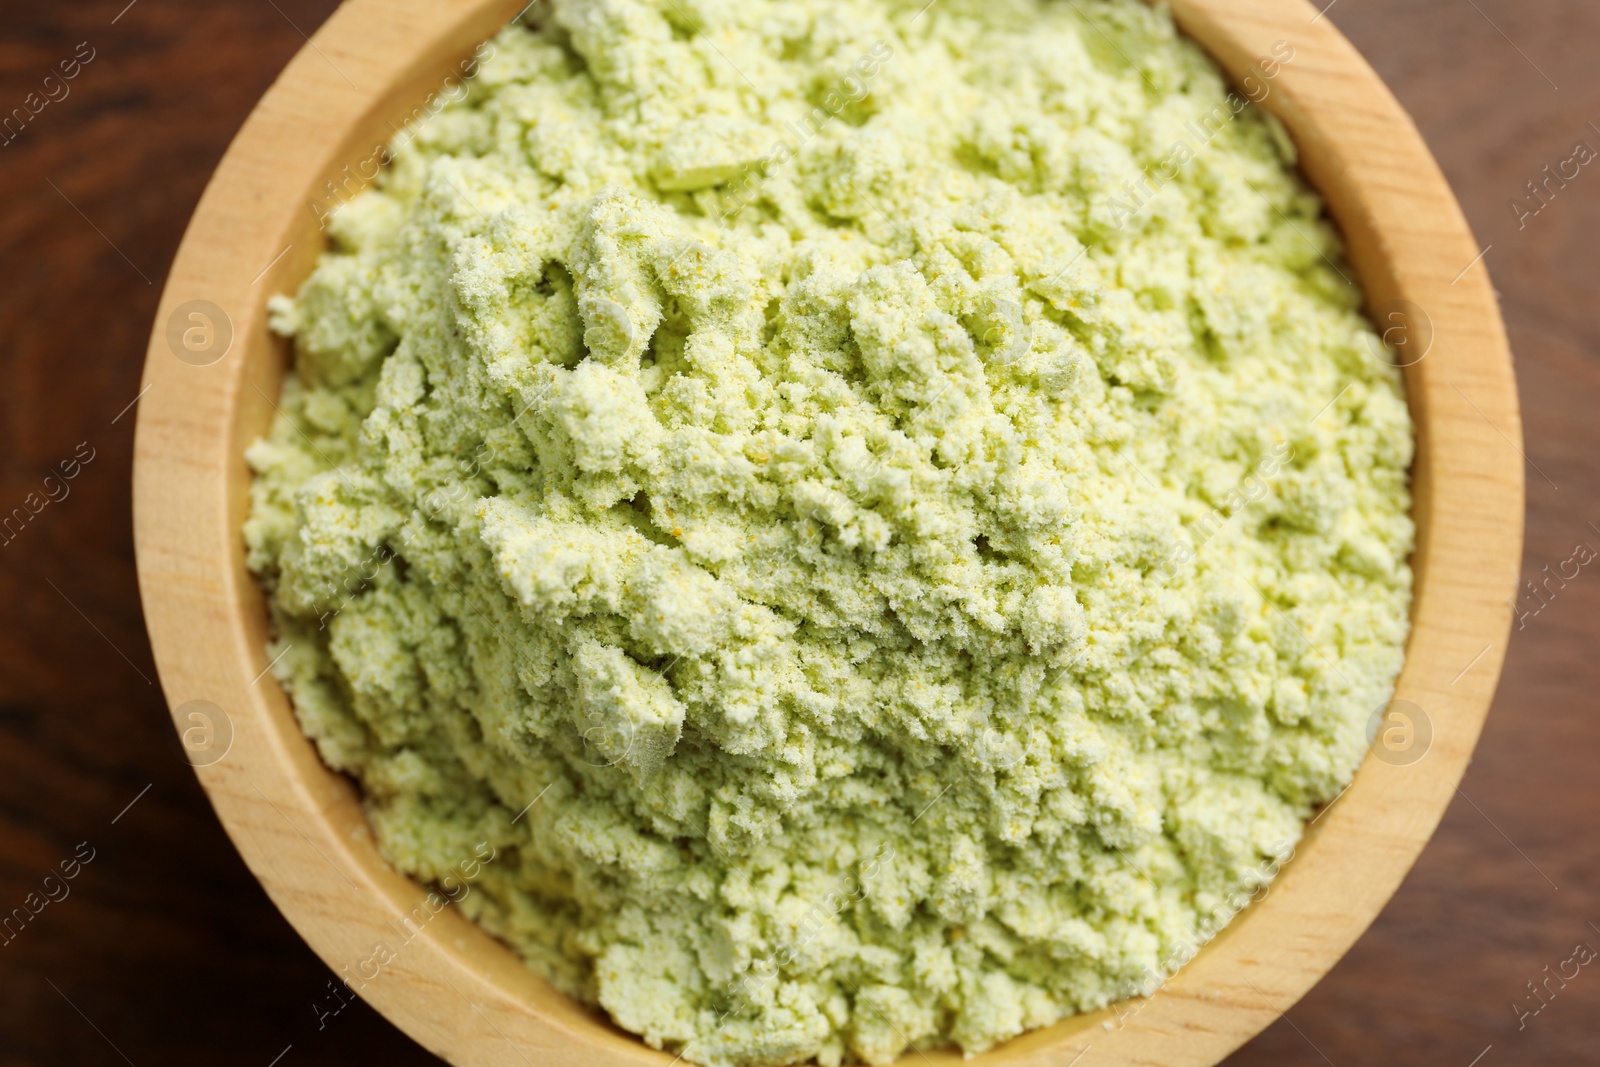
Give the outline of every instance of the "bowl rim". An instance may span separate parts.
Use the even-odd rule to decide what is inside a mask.
[[[250,115],[205,190],[170,271],[147,349],[135,443],[134,520],[140,591],[162,687],[199,779],[236,847],[277,906],[336,975],[427,1049],[459,1067],[526,1062],[531,1051],[594,1067],[675,1063],[537,978],[508,948],[391,868],[379,854],[352,783],[323,766],[268,668],[266,605],[247,568],[240,530],[249,500],[244,451],[274,412],[286,354],[266,328],[266,299],[305,278],[322,246],[317,217],[383,139],[525,3],[521,0],[347,0],[297,54]],[[1440,170],[1408,116],[1360,55],[1307,0],[1171,0],[1179,25],[1238,81],[1280,41],[1294,48],[1263,102],[1292,132],[1305,172],[1341,228],[1370,309],[1406,300],[1432,323],[1432,351],[1404,371],[1418,438],[1413,487],[1418,532],[1411,637],[1395,696],[1423,708],[1434,734],[1425,758],[1404,766],[1367,758],[1350,787],[1319,813],[1267,896],[1230,924],[1155,994],[1029,1032],[977,1058],[986,1064],[1061,1063],[1096,1049],[1095,1063],[1210,1066],[1267,1026],[1326,973],[1382,910],[1442,817],[1470,758],[1500,674],[1521,558],[1524,480],[1521,426],[1508,343],[1481,252]],[[202,355],[180,359],[167,338],[198,308],[214,330]],[[960,1054],[938,1049],[918,1058],[954,1065]]]

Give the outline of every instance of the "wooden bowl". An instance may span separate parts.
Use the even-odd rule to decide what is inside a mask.
[[[327,770],[301,732],[265,658],[268,630],[263,596],[245,566],[242,539],[249,476],[241,453],[268,427],[290,352],[264,325],[268,295],[295,290],[324,246],[317,217],[332,178],[344,185],[460,62],[518,11],[525,0],[348,0],[290,64],[245,124],[203,196],[172,269],[149,346],[135,448],[135,516],[140,584],[161,681],[203,786],[243,857],[285,915],[336,974],[352,977],[367,1000],[429,1050],[462,1067],[497,1064],[666,1065],[673,1061],[545,984],[506,947],[447,907],[379,967],[370,962],[376,944],[398,942],[397,929],[426,893],[380,858],[351,781]],[[1502,663],[1521,551],[1523,492],[1520,423],[1507,344],[1479,247],[1415,127],[1353,47],[1304,0],[1171,0],[1180,25],[1239,80],[1281,40],[1296,49],[1264,103],[1286,123],[1349,245],[1350,259],[1383,326],[1431,327],[1431,350],[1405,372],[1419,443],[1413,476],[1418,537],[1413,629],[1396,697],[1422,708],[1433,735],[1424,759],[1407,763],[1368,758],[1349,789],[1318,817],[1267,897],[1247,910],[1148,1001],[1131,1001],[1027,1034],[975,1060],[981,1064],[1067,1064],[1093,1047],[1085,1065],[1210,1066],[1272,1022],[1323,976],[1377,915],[1421,850],[1451,799],[1477,739]],[[956,1052],[908,1056],[955,1065]],[[334,1007],[327,989],[304,994]]]

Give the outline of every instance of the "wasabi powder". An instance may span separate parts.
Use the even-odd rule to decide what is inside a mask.
[[[271,596],[277,673],[328,765],[359,778],[379,845],[399,869],[431,882],[491,854],[459,905],[553,982],[652,1044],[704,1065],[886,1063],[909,1049],[955,1044],[968,1052],[1157,985],[1268,882],[1316,805],[1337,795],[1365,753],[1367,719],[1390,695],[1407,632],[1411,430],[1398,376],[1366,320],[1319,201],[1295,175],[1292,143],[1260,109],[1241,100],[1162,8],[1108,0],[554,0],[480,49],[476,71],[393,143],[377,186],[327,214],[333,247],[273,319],[298,352],[270,438],[255,445],[249,560]]]

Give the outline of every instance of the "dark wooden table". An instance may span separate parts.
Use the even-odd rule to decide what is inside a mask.
[[[319,1028],[312,1006],[330,975],[270,904],[223,834],[181,753],[157,687],[141,618],[130,531],[131,410],[160,286],[196,199],[232,135],[276,73],[334,6],[333,0],[105,0],[46,5],[3,0],[0,21],[0,116],[41,89],[57,95],[0,153],[0,512],[55,496],[0,552],[0,914],[38,893],[56,898],[0,949],[0,1065],[311,1064],[438,1062],[358,1003]],[[1388,909],[1339,967],[1230,1064],[1591,1065],[1600,1061],[1600,962],[1543,985],[1584,941],[1600,949],[1600,860],[1594,827],[1600,803],[1599,567],[1588,566],[1544,604],[1529,597],[1478,757],[1436,836]],[[1582,141],[1600,150],[1600,5],[1586,0],[1337,0],[1329,12],[1400,96],[1440,159],[1488,253],[1513,338],[1526,422],[1530,521],[1524,578],[1557,571],[1583,541],[1600,548],[1600,166],[1587,166],[1536,215],[1519,217],[1509,204]],[[76,78],[45,84],[48,75],[77,59]]]

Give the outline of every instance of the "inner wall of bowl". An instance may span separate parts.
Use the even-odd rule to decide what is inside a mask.
[[[241,386],[235,391],[231,457],[236,466],[229,495],[231,529],[240,530],[248,514],[250,474],[242,458],[246,448],[269,430],[293,355],[291,343],[266,329],[265,303],[271,295],[296,292],[328,245],[321,214],[337,205],[326,184],[331,182],[343,199],[372,183],[362,177],[373,157],[473,54],[521,6],[512,2],[496,21],[468,18],[428,62],[402,73],[343,141],[311,187],[304,190],[283,242],[292,249],[263,279],[243,353]],[[1299,149],[1302,170],[1327,203],[1330,214],[1346,240],[1347,254],[1370,308],[1405,296],[1355,187],[1339,179],[1342,164],[1296,108],[1288,90],[1271,93],[1262,103],[1287,125]],[[276,731],[323,805],[324,813],[347,838],[376,883],[406,888],[406,893],[387,892],[394,909],[402,913],[426,890],[393,871],[379,853],[365,820],[355,782],[326,768],[298,726],[285,693],[270,679],[265,679]],[[461,922],[446,938],[424,931],[440,951],[469,966],[506,977],[502,984],[529,993],[528,979],[541,988],[534,998],[541,1014],[559,1014],[563,1023],[604,1044],[614,1043],[620,1034],[608,1020],[558,993],[530,972],[508,947],[471,923]],[[1408,399],[1417,431],[1417,459],[1413,468],[1413,513],[1418,528],[1414,567],[1424,561],[1432,503],[1427,413],[1417,402],[1427,361],[1405,368]],[[234,563],[247,637],[258,648],[266,645],[270,632],[265,596],[244,562],[243,538],[234,538]],[[1229,72],[1247,69],[1255,58],[1239,51],[1228,34],[1203,19],[1187,18],[1183,2],[1173,5],[1180,27]],[[1040,1031],[1032,1031],[978,1060],[1055,1041],[1090,1028],[1118,1013],[1117,1005],[1099,1012],[1076,1016]],[[1257,908],[1250,907],[1217,935],[1212,944],[1230,941]],[[1298,853],[1302,855],[1317,845],[1319,827],[1311,826]],[[922,1058],[937,1063],[960,1063],[959,1054],[936,1052]],[[1419,568],[1415,580],[1419,591],[1426,577]]]

